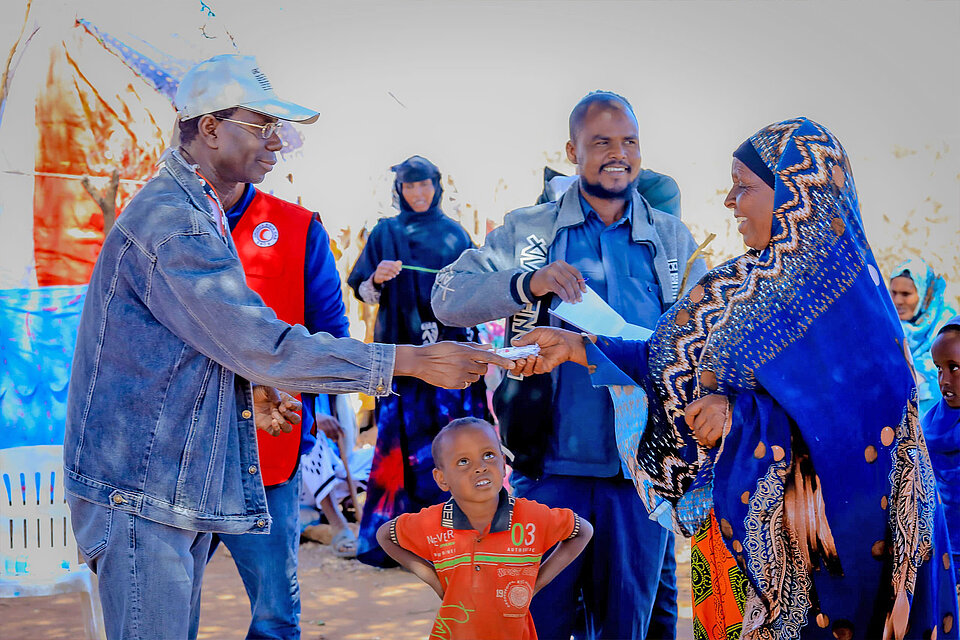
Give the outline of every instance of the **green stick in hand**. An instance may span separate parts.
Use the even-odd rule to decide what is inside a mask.
[[[440,270],[423,267],[404,264],[401,267],[401,269],[408,269],[421,272],[428,273],[439,273]]]

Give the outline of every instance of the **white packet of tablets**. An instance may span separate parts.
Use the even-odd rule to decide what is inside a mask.
[[[506,347],[495,350],[495,354],[511,360],[515,360],[535,356],[540,353],[540,346],[536,344],[531,345],[515,347]]]

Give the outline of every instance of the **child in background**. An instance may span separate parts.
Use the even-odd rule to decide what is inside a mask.
[[[947,322],[939,331],[931,347],[931,355],[938,374],[938,383],[942,398],[923,417],[921,422],[942,503],[945,513],[952,553],[952,563],[957,579],[960,584],[960,316],[956,316]]]
[[[535,640],[537,636],[528,607],[533,596],[581,553],[593,534],[592,526],[568,509],[550,508],[533,501],[510,497],[503,487],[505,463],[496,432],[487,421],[469,417],[452,421],[433,439],[434,479],[442,490],[451,492],[451,500],[413,514],[404,514],[382,525],[377,532],[378,542],[389,555],[433,588],[443,600],[429,638],[433,639]],[[541,556],[556,543],[556,548],[541,566]]]

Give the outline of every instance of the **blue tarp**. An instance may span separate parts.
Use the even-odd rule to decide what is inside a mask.
[[[0,448],[44,444],[63,444],[67,391],[79,319],[87,286],[81,285],[47,287],[32,289],[0,289]]]

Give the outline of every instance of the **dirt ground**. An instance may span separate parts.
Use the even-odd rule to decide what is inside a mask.
[[[300,548],[300,577],[302,597],[302,640],[410,640],[427,638],[439,601],[431,590],[410,574],[399,569],[379,570],[354,561],[337,558],[326,545],[306,541]],[[81,616],[79,594],[42,598],[18,598],[0,601],[0,637],[4,640],[46,640],[78,638]],[[200,638],[207,640],[240,640],[244,637],[249,618],[249,605],[240,579],[230,558],[221,551],[207,567],[203,590]],[[692,638],[689,550],[688,540],[679,540],[677,548],[680,616],[677,638],[683,640]]]

